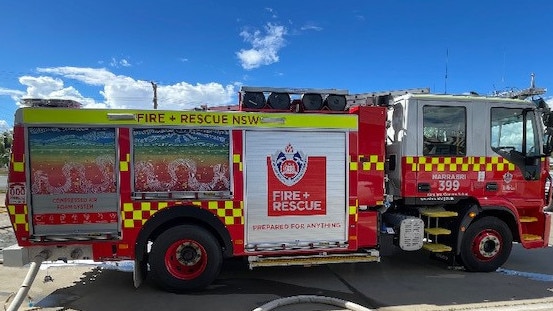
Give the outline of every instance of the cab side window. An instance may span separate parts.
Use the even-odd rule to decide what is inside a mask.
[[[538,155],[540,152],[538,140],[538,135],[536,134],[537,128],[534,115],[532,111],[524,111],[523,109],[509,108],[491,108],[491,148],[500,154],[506,154],[516,152],[522,155]]]
[[[425,106],[423,109],[423,155],[436,156],[462,156],[466,155],[466,111],[464,107],[460,107],[450,106],[446,107],[442,106]]]

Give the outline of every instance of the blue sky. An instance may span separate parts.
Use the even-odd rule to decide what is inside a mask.
[[[394,1],[292,1],[288,0],[232,1],[194,0],[189,1],[71,0],[42,1],[38,0],[6,0],[0,3],[0,126],[13,126],[13,114],[22,98],[65,98],[80,101],[87,107],[128,108],[152,108],[152,81],[158,84],[159,109],[189,109],[205,104],[212,106],[235,104],[240,85],[255,86],[346,89],[354,93],[425,87],[436,93],[459,93],[475,91],[481,94],[528,87],[531,73],[535,73],[538,87],[553,88],[553,2],[549,0],[530,1]]]

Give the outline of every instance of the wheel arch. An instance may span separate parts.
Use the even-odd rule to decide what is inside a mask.
[[[458,234],[456,243],[455,254],[460,254],[461,245],[466,229],[474,222],[479,219],[488,216],[492,216],[497,218],[505,223],[511,231],[513,237],[513,241],[520,242],[519,230],[515,215],[512,210],[506,207],[497,205],[485,206],[479,205],[477,201],[467,201],[466,207],[462,209],[458,230]],[[472,212],[476,214],[475,218],[470,216]]]
[[[144,261],[147,254],[147,246],[149,241],[154,240],[159,234],[168,229],[178,225],[188,223],[198,225],[204,228],[213,234],[221,246],[224,257],[231,257],[233,253],[233,246],[230,234],[226,227],[217,216],[208,211],[192,205],[177,205],[163,209],[156,213],[144,224],[137,237],[135,245],[135,261]]]

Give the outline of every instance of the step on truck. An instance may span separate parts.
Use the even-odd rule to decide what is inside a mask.
[[[38,254],[47,254],[48,260],[134,261],[134,280],[137,287],[147,275],[162,288],[171,292],[202,289],[217,279],[223,260],[233,257],[245,257],[250,267],[377,262],[395,246],[405,251],[424,251],[471,271],[493,271],[505,263],[515,242],[528,249],[547,247],[549,239],[550,215],[544,208],[548,205],[550,140],[553,120],[548,109],[531,101],[498,97],[430,94],[428,88],[349,95],[348,90],[241,87],[237,111],[79,109],[78,103],[56,105],[54,101],[41,101],[16,110],[6,204],[19,247],[20,263],[24,264]]]

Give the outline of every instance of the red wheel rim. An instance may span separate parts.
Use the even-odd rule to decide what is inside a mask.
[[[169,273],[170,273],[176,278],[186,280],[190,280],[196,278],[202,274],[207,265],[207,254],[202,245],[193,240],[182,239],[177,241],[170,245],[165,254],[165,265]]]
[[[475,238],[472,245],[472,251],[476,256],[478,260],[485,261],[489,261],[494,259],[499,253],[501,249],[502,241],[502,237],[496,230],[487,229],[480,232]]]

